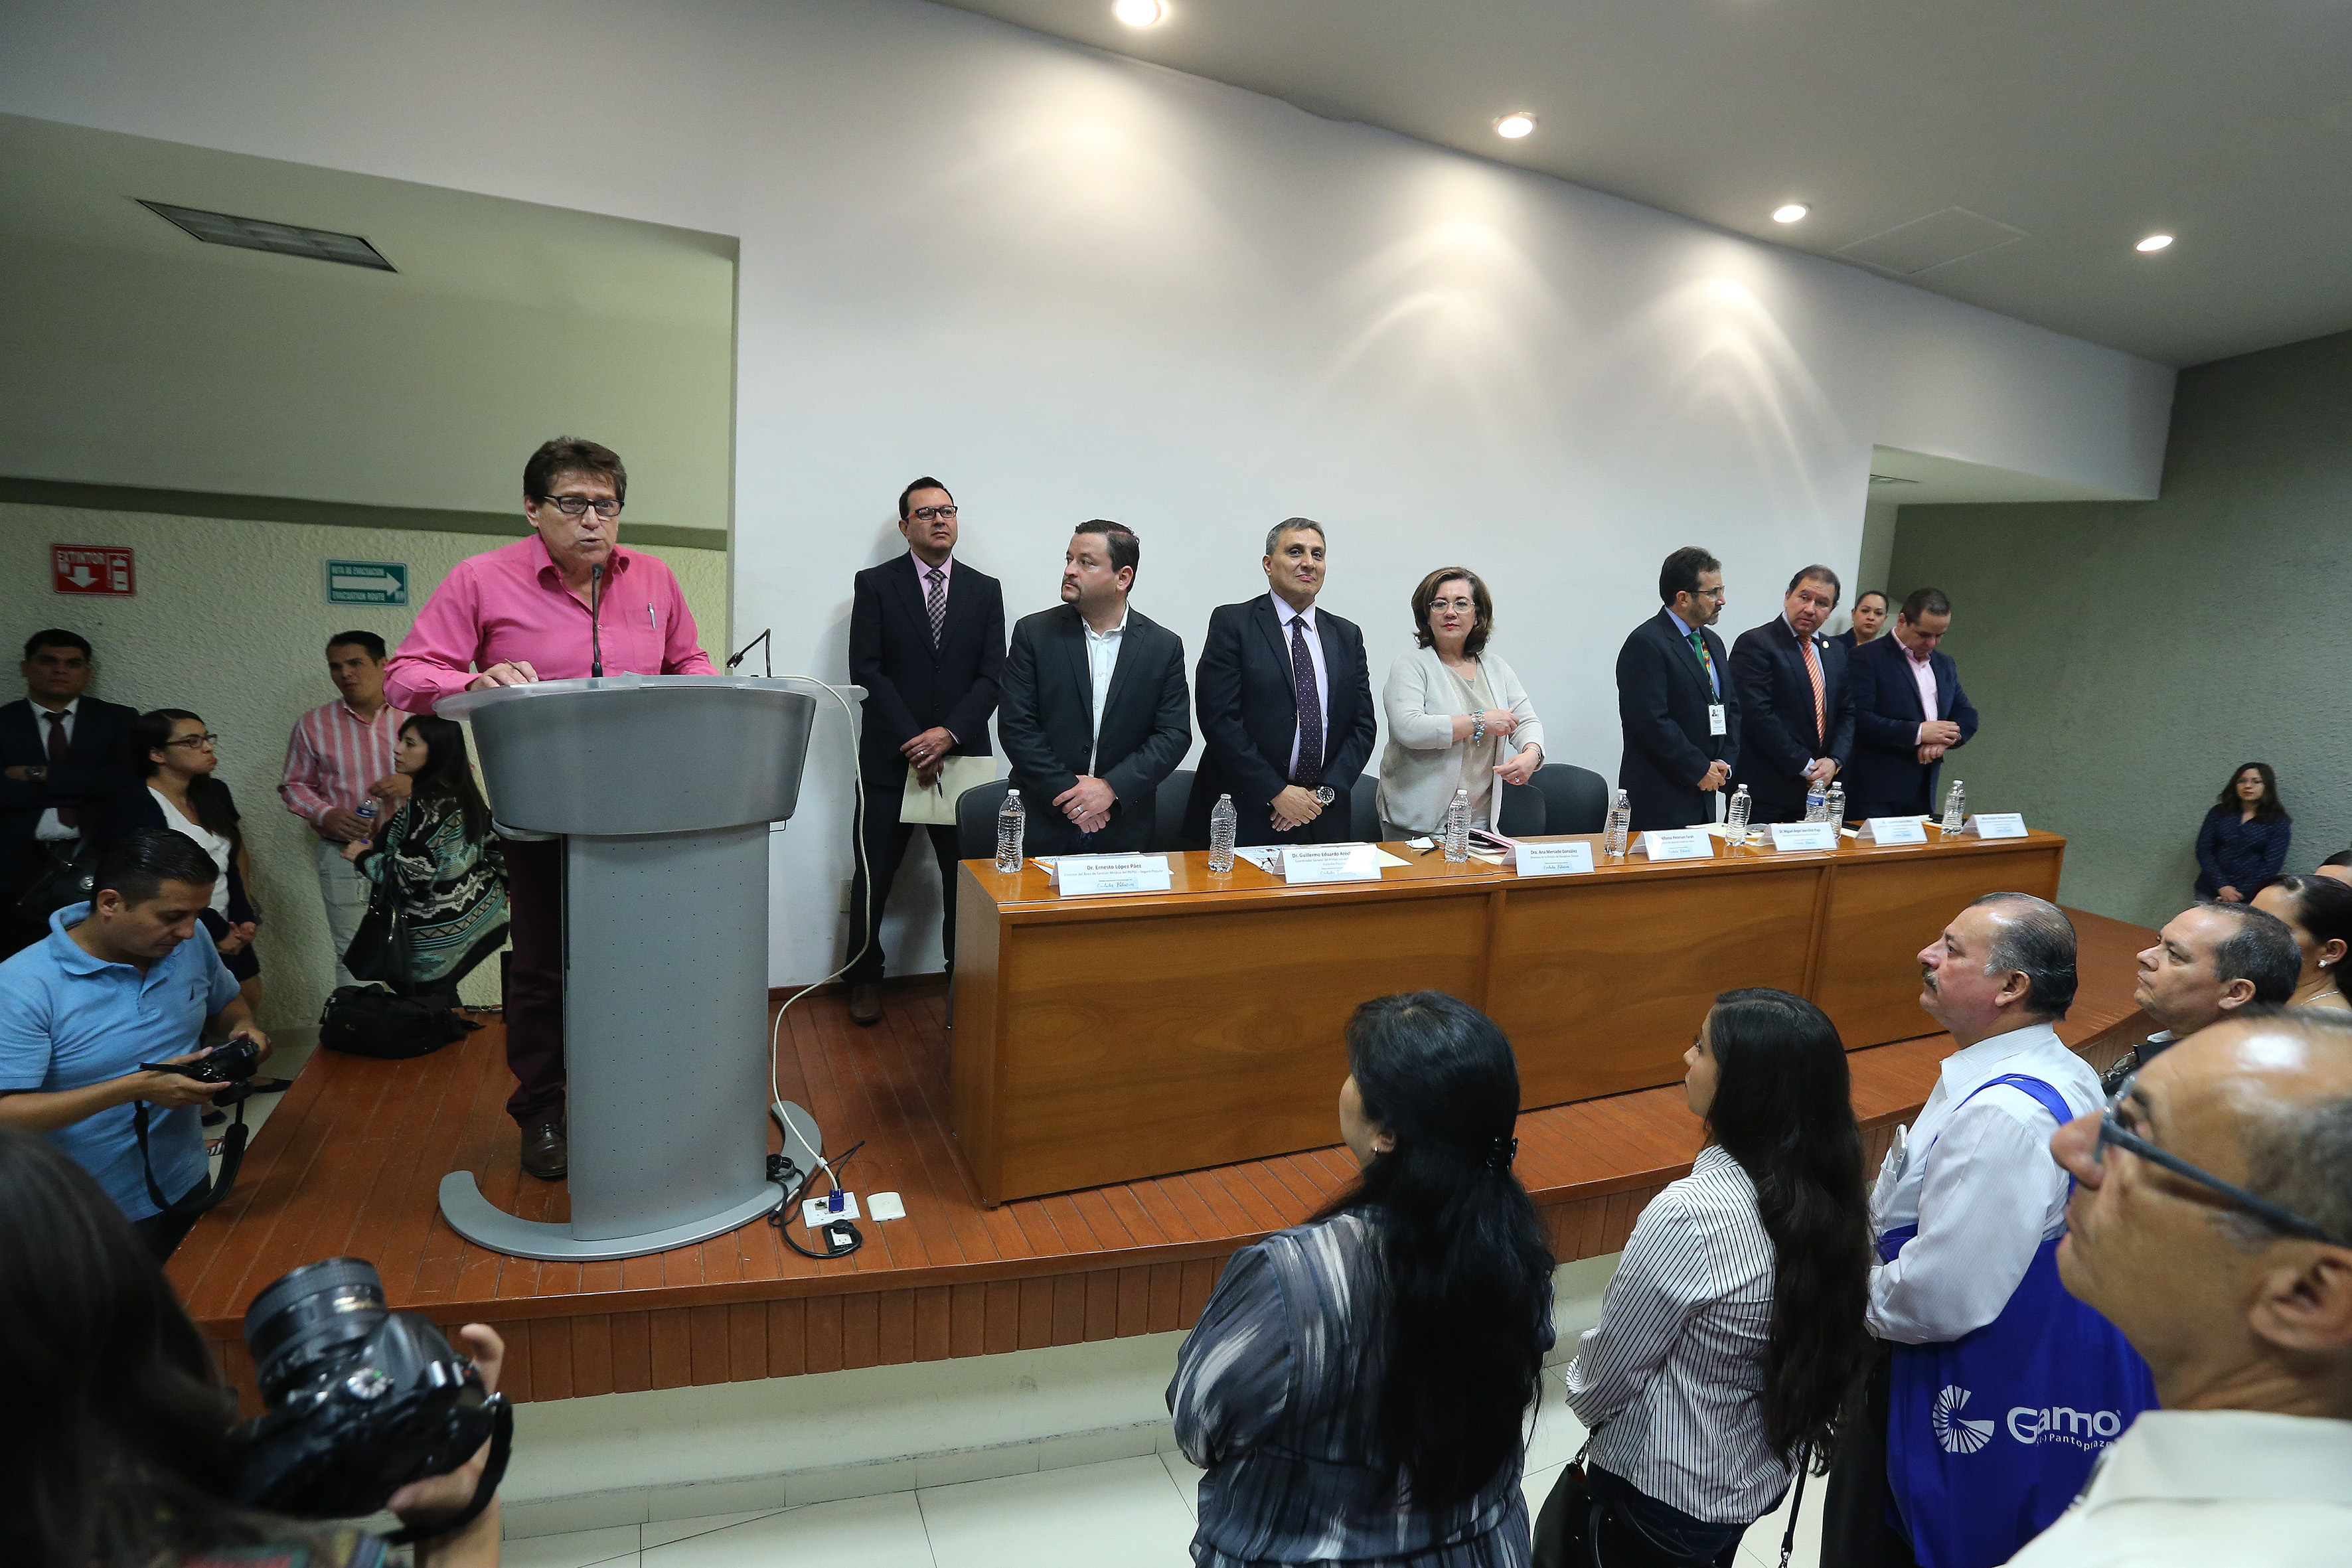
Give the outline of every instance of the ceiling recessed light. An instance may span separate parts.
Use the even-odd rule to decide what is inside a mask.
[[[1524,111],[1514,111],[1495,121],[1496,133],[1507,139],[1521,139],[1532,133],[1537,124],[1535,117],[1530,113]]]
[[[2174,243],[2174,236],[2163,232],[2148,236],[2137,243],[2136,249],[2141,252],[2149,253],[2163,250]]]
[[[1790,224],[1800,221],[1809,215],[1810,209],[1808,205],[1799,203],[1790,203],[1774,210],[1771,215],[1772,220],[1783,224]]]
[[[1113,9],[1115,17],[1129,26],[1141,27],[1152,26],[1164,19],[1165,10],[1160,0],[1116,0]]]

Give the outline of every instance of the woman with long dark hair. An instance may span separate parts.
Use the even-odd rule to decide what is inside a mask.
[[[1861,1148],[1843,1047],[1834,1027],[1815,1005],[1784,992],[1753,987],[1721,994],[1687,1053],[1686,1100],[1707,1131],[1691,1174],[1670,1184],[1644,1208],[1567,1379],[1570,1405],[1593,1434],[1587,1483],[1596,1507],[1582,1520],[1558,1519],[1549,1504],[1538,1534],[1584,1532],[1600,1563],[1733,1563],[1744,1530],[1773,1509],[1801,1463],[1824,1470],[1836,1417],[1867,1367],[1872,1346],[1864,1324],[1872,1247]]]
[[[0,1462],[12,1502],[0,1511],[0,1563],[77,1568],[147,1568],[228,1554],[251,1563],[307,1561],[314,1568],[372,1568],[384,1560],[383,1542],[353,1528],[258,1515],[233,1503],[239,1458],[230,1438],[236,1403],[165,1277],[114,1204],[79,1165],[37,1137],[0,1128]],[[499,1560],[499,1510],[497,1500],[457,1533],[419,1544],[419,1560],[443,1568],[494,1568]],[[471,1498],[483,1464],[480,1456],[455,1473],[415,1483],[391,1500],[405,1522],[451,1514]],[[473,1323],[455,1336],[494,1389],[504,1348],[492,1330]]]
[[[95,837],[102,846],[150,828],[168,828],[193,839],[225,869],[202,921],[248,1003],[258,1006],[260,965],[251,944],[260,918],[247,891],[250,864],[242,835],[239,814],[227,784],[216,776],[218,736],[209,732],[202,717],[183,710],[161,709],[140,715],[129,726],[130,747],[145,781],[145,788],[127,791],[110,804]]]
[[[1359,1560],[1420,1568],[1513,1568],[1528,1561],[1529,1537],[1520,1481],[1526,1420],[1550,1333],[1551,1254],[1531,1203],[1511,1170],[1519,1094],[1515,1058],[1502,1031],[1481,1012],[1442,992],[1418,992],[1364,1003],[1345,1028],[1350,1070],[1338,1104],[1341,1136],[1361,1166],[1361,1180],[1305,1225],[1280,1232],[1234,1256],[1183,1348],[1169,1396],[1180,1446],[1202,1468],[1192,1561],[1201,1568]]]
[[[2263,884],[2282,870],[2290,845],[2293,821],[2281,802],[2274,771],[2268,763],[2251,762],[2238,767],[2200,825],[2194,851],[2200,869],[2193,889],[2200,900],[2236,902],[2248,901]]]
[[[2251,899],[2254,908],[2283,920],[2295,939],[2302,963],[2296,986],[2286,1005],[2352,1011],[2352,886],[2331,878],[2291,874],[2274,877],[2263,884]]]
[[[492,830],[489,810],[473,778],[463,730],[450,720],[419,714],[403,723],[394,752],[394,770],[411,779],[411,792],[373,841],[346,844],[343,853],[371,880],[397,900],[406,918],[406,940],[394,988],[455,1008],[461,979],[502,945],[509,928],[506,868],[501,845]]]

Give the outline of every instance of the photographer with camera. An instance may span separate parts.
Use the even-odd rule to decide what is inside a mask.
[[[0,1450],[16,1504],[0,1512],[0,1563],[142,1568],[209,1562],[305,1563],[311,1568],[381,1568],[390,1545],[410,1539],[428,1568],[494,1568],[499,1560],[497,1472],[504,1460],[505,1405],[494,1394],[504,1347],[494,1331],[476,1323],[461,1329],[462,1356],[419,1318],[383,1310],[381,1292],[350,1289],[352,1274],[374,1272],[352,1258],[307,1266],[265,1290],[246,1321],[269,1415],[235,1426],[235,1400],[169,1284],[106,1194],[79,1167],[41,1141],[0,1127],[0,1385],[9,1395]],[[389,1542],[341,1521],[388,1506],[406,1529]],[[335,1411],[332,1387],[363,1383],[370,1395]],[[397,1353],[422,1347],[425,1362]]]
[[[94,1176],[158,1261],[167,1258],[212,1198],[199,1115],[229,1083],[248,1079],[271,1048],[212,941],[192,941],[221,870],[189,837],[163,828],[131,834],[100,852],[91,902],[66,907],[51,917],[48,938],[0,963],[0,1126],[41,1135]],[[211,1052],[197,1048],[207,1024],[224,1028],[229,1038]]]

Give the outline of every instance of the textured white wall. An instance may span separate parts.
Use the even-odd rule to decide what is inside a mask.
[[[32,631],[57,626],[82,633],[99,654],[93,694],[142,710],[172,706],[199,712],[221,737],[219,774],[231,787],[243,817],[255,874],[252,890],[267,919],[257,942],[263,967],[265,1028],[312,1026],[331,983],[331,957],[311,858],[315,836],[276,795],[291,726],[302,712],[335,697],[324,668],[324,638],[345,629],[373,630],[396,647],[424,597],[457,562],[501,542],[483,535],[208,520],[0,503],[0,638],[11,664]],[[128,545],[136,552],[137,594],[125,598],[56,595],[48,558],[52,543]],[[327,605],[322,563],[329,559],[406,561],[413,605],[404,610]],[[648,550],[673,567],[711,647],[724,639],[726,556],[718,552],[662,547]],[[465,987],[468,1001],[496,1001],[496,967],[487,963]]]

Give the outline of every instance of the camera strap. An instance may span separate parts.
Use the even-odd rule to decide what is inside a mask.
[[[149,1104],[142,1100],[134,1104],[133,1130],[142,1158],[142,1174],[150,1199],[157,1207],[159,1218],[194,1218],[221,1203],[234,1187],[250,1132],[244,1117],[244,1099],[235,1101],[235,1121],[224,1136],[219,1173],[193,1188],[175,1202],[166,1198],[154,1176],[150,1151]]]
[[[463,1510],[447,1519],[426,1525],[409,1525],[383,1538],[388,1545],[407,1545],[445,1537],[463,1530],[478,1517],[493,1499],[506,1471],[511,1450],[513,1422],[511,1404],[501,1395],[493,1395],[489,1402],[494,1411],[494,1426],[486,1447],[488,1450],[484,1469],[471,1498]]]

